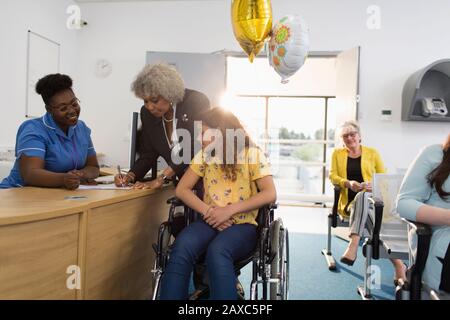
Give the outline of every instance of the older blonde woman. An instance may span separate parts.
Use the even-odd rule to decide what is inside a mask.
[[[209,100],[203,93],[185,88],[183,79],[176,69],[165,63],[146,65],[136,77],[131,87],[136,96],[144,101],[140,113],[142,124],[142,130],[139,142],[139,158],[126,175],[114,177],[116,185],[135,183],[134,188],[156,188],[161,186],[166,178],[170,178],[176,175],[180,178],[188,166],[194,154],[194,121],[199,119],[199,115],[210,108]],[[149,182],[139,182],[151,168],[155,168],[159,155],[167,162],[168,168],[156,179]],[[183,146],[186,146],[186,141],[179,141],[186,137],[187,131],[190,136],[190,150],[183,150]],[[189,152],[188,156],[183,152]]]
[[[375,149],[361,145],[361,135],[360,128],[357,122],[353,121],[347,121],[340,126],[339,131],[344,147],[335,149],[332,156],[331,169],[329,178],[334,185],[338,185],[342,188],[338,206],[339,215],[350,217],[349,223],[350,235],[350,241],[346,250],[340,261],[348,265],[352,266],[356,259],[359,242],[363,232],[368,216],[368,202],[367,198],[371,196],[372,187],[370,182],[374,173],[385,173],[384,165],[379,154]],[[391,259],[395,269],[395,282],[400,278],[405,279],[405,274],[406,268],[402,261],[398,259]]]

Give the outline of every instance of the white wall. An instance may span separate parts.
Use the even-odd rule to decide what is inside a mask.
[[[411,73],[433,61],[450,56],[450,42],[444,40],[449,36],[443,30],[450,30],[450,2],[446,0],[423,1],[419,0],[376,1],[352,0],[341,1],[329,0],[302,1],[294,0],[274,0],[272,4],[275,21],[286,14],[295,13],[303,15],[310,25],[312,51],[327,51],[342,50],[360,45],[362,49],[361,58],[361,119],[364,135],[364,143],[378,148],[390,169],[407,166],[422,145],[441,142],[449,131],[450,123],[401,122],[401,93],[403,84]],[[80,35],[80,70],[82,74],[81,93],[86,103],[84,114],[91,127],[95,121],[95,140],[97,149],[111,155],[111,160],[126,164],[128,142],[124,139],[128,134],[128,115],[131,110],[138,110],[140,103],[129,90],[130,83],[145,61],[145,51],[156,51],[212,52],[221,49],[240,50],[233,36],[230,20],[230,1],[175,1],[159,2],[136,2],[82,5],[84,17],[89,23],[89,28]],[[113,73],[109,78],[100,80],[95,78],[91,69],[95,58],[106,57],[113,62]],[[368,17],[366,10],[372,3],[381,7],[381,30],[369,30],[366,25]],[[393,122],[380,121],[381,108],[393,108]],[[104,119],[103,124],[95,118]]]
[[[446,30],[450,30],[450,2],[446,0],[425,1],[421,0],[347,0],[343,1],[329,0],[302,1],[294,0],[273,0],[272,4],[275,21],[286,14],[295,13],[301,14],[308,21],[311,31],[310,38],[313,51],[331,51],[347,49],[358,45],[362,46],[361,61],[361,120],[364,143],[378,148],[390,169],[407,166],[419,149],[425,144],[441,142],[449,131],[450,123],[400,122],[402,86],[410,74],[435,60],[450,57],[450,44]],[[212,52],[223,49],[236,50],[240,49],[233,35],[230,20],[230,0],[218,1],[174,1],[97,3],[81,4],[82,16],[90,25],[73,35],[63,29],[57,29],[50,18],[40,22],[44,31],[53,32],[55,38],[67,34],[67,39],[77,39],[79,46],[75,76],[77,94],[82,102],[82,117],[93,129],[93,138],[98,151],[106,153],[111,164],[127,165],[128,158],[129,112],[139,109],[141,102],[133,96],[129,89],[131,81],[144,64],[146,51]],[[15,118],[2,131],[2,140],[14,141],[15,130],[22,119],[16,119],[24,107],[25,66],[21,64],[24,60],[25,33],[24,40],[6,55],[7,60],[13,58],[13,65],[5,64],[15,83],[12,88],[1,74],[1,89],[6,88],[6,103],[3,107],[14,108]],[[381,11],[381,30],[369,30],[366,25],[368,5],[380,5]],[[99,58],[108,58],[113,64],[113,72],[107,79],[96,78],[93,71],[95,62]],[[39,1],[36,9],[53,12],[64,5],[55,5],[56,1]],[[380,121],[381,108],[393,108],[393,122]],[[3,70],[5,56],[0,61]],[[14,4],[13,8],[23,8]]]
[[[97,151],[107,153],[106,161],[112,164],[119,163],[124,166],[128,166],[129,124],[130,112],[139,110],[142,104],[130,90],[130,85],[136,75],[144,65],[147,51],[210,52],[233,46],[233,36],[228,25],[229,21],[228,6],[224,1],[156,1],[154,2],[129,2],[104,4],[100,3],[85,4],[81,6],[83,19],[89,22],[86,32],[80,33],[80,45],[83,49],[80,54],[80,71],[83,75],[79,95],[83,102],[82,107],[83,117],[91,127],[95,124],[95,144]],[[95,77],[94,71],[95,60],[105,58],[111,61],[113,70],[111,76],[104,79]]]
[[[27,42],[27,31],[30,30],[45,36],[61,44],[61,50],[60,71],[73,75],[76,81],[76,64],[78,52],[77,39],[77,32],[66,28],[67,15],[66,10],[68,6],[75,3],[71,0],[0,0],[0,87],[1,97],[0,108],[2,116],[2,124],[0,128],[0,147],[14,147],[16,133],[19,125],[25,120],[26,86]],[[42,113],[46,112],[43,104]]]

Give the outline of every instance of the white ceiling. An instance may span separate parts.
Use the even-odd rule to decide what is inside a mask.
[[[194,1],[192,0],[74,0],[74,1],[79,3],[98,2],[127,2],[144,1]],[[200,0],[203,1],[225,1],[223,0]]]

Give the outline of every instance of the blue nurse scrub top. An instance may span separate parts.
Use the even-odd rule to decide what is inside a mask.
[[[67,136],[54,121],[50,113],[47,113],[40,118],[25,121],[19,128],[16,138],[16,145],[15,150],[16,160],[9,176],[4,179],[0,184],[0,189],[17,187],[21,187],[25,185],[19,170],[19,160],[22,155],[30,157],[38,157],[44,160],[46,170],[58,173],[65,173],[71,170],[84,168],[88,157],[92,156],[96,154],[90,135],[91,131],[82,120],[78,120],[76,126],[70,126],[68,132]]]

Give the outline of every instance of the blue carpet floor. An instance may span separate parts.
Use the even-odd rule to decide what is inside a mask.
[[[320,251],[326,247],[326,235],[322,234],[312,234],[290,233],[289,237],[290,253],[290,263],[289,300],[359,300],[360,297],[357,293],[357,286],[363,283],[364,258],[360,247],[358,254],[358,259],[352,267],[340,263],[339,260],[348,243],[334,236],[332,240],[332,250],[334,258],[337,260],[337,271],[329,271],[324,258]],[[393,267],[390,261],[386,259],[372,260],[374,265],[379,267],[381,278],[381,285],[379,289],[372,291],[374,298],[378,300],[390,300],[394,299],[394,289],[393,280],[394,272]],[[246,294],[246,298],[248,298],[251,279],[251,263],[242,270],[240,280],[244,287]]]

